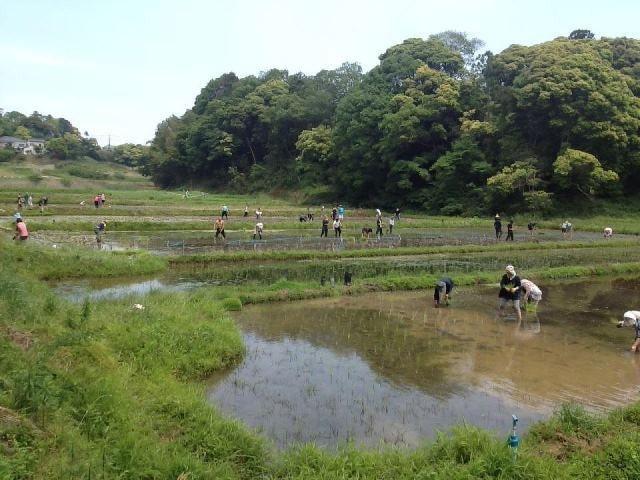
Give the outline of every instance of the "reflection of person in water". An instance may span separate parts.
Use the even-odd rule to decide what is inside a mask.
[[[540,333],[541,331],[541,327],[539,319],[537,314],[533,313],[534,314],[530,313],[518,319],[515,331],[515,336],[521,338],[530,338]]]

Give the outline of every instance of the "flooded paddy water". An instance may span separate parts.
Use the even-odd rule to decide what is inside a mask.
[[[513,315],[504,318],[496,316],[497,287],[485,287],[457,290],[451,307],[439,309],[431,307],[431,292],[378,294],[248,307],[237,315],[248,351],[239,366],[214,378],[208,396],[212,403],[267,435],[280,447],[309,440],[329,447],[348,440],[374,447],[382,443],[412,447],[463,421],[503,433],[509,429],[512,413],[520,416],[524,430],[534,420],[547,417],[560,403],[574,401],[598,411],[639,399],[640,358],[627,351],[634,338],[632,329],[616,329],[612,321],[640,303],[640,283],[623,280],[543,284],[544,299],[536,313],[527,313],[519,323]]]
[[[320,228],[280,229],[277,224],[270,225],[266,222],[263,240],[252,240],[252,229],[234,230],[232,224],[228,224],[226,241],[221,238],[215,239],[214,231],[208,230],[123,231],[108,231],[103,241],[103,249],[108,250],[119,251],[131,248],[142,249],[158,254],[193,254],[226,250],[248,250],[253,251],[276,250],[345,250],[367,248],[381,248],[459,245],[489,245],[496,242],[492,229],[464,228],[399,228],[394,235],[385,235],[379,240],[372,234],[369,239],[363,239],[360,230],[345,227],[342,237],[336,239],[331,231],[329,238],[319,238]],[[59,245],[75,245],[95,246],[95,237],[91,229],[85,232],[44,231],[35,233],[34,237]],[[564,239],[559,231],[551,230],[538,230],[533,238],[527,232],[516,232],[515,242],[546,241],[559,241]],[[576,241],[591,241],[603,239],[599,232],[574,232],[572,239]],[[616,235],[616,238],[631,238],[630,236]]]

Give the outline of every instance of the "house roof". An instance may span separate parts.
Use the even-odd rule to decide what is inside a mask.
[[[0,139],[0,143],[11,143],[22,142],[26,142],[25,140],[10,136],[1,136]]]
[[[39,142],[44,143],[45,141],[44,139],[40,138],[31,138],[27,141],[32,142]]]

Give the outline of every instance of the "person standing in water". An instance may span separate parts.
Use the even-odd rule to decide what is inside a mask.
[[[378,238],[378,239],[382,238],[383,234],[382,221],[382,217],[380,216],[378,216],[376,220],[376,235]]]
[[[248,205],[246,205],[244,211],[243,217],[248,217]]]
[[[508,221],[507,228],[507,236],[505,240],[506,241],[514,241],[513,230],[513,221],[512,219]]]
[[[325,239],[328,235],[328,228],[329,220],[325,214],[322,219],[322,222],[321,239],[324,235]]]
[[[224,223],[224,221],[221,216],[215,221],[215,226],[216,232],[215,236],[216,240],[221,234],[224,240],[225,239],[226,239]]]
[[[452,279],[448,277],[442,277],[436,284],[434,291],[434,307],[438,308],[443,302],[447,307],[449,304],[450,296],[455,285]]]
[[[256,237],[257,235],[261,241],[262,239],[262,235],[264,226],[262,222],[257,222],[255,226],[255,231],[253,235],[253,238],[255,241]]]
[[[389,218],[389,235],[392,235],[394,226],[395,224],[395,219],[393,216]]]
[[[500,217],[497,213],[494,218],[494,226],[496,237],[497,240],[501,239],[502,235],[502,225]]]
[[[630,350],[634,353],[638,352],[640,348],[640,311],[628,311],[624,313],[623,318],[620,322],[619,321],[617,327],[628,326],[633,326],[635,331],[635,338]]]
[[[513,303],[513,307],[518,319],[521,320],[520,299],[521,281],[512,265],[507,265],[505,272],[500,282],[500,286],[499,299],[500,297],[499,311],[502,312],[506,304],[510,301]]]
[[[341,237],[342,223],[340,219],[338,218],[336,218],[333,223],[334,232],[335,234],[335,238],[337,238]]]
[[[221,214],[221,218],[224,219],[224,218],[228,219],[229,211],[229,209],[227,205],[223,205],[222,207]]]
[[[46,196],[42,196],[38,202],[38,207],[39,205],[41,214],[43,214],[47,205],[48,202],[48,198]]]
[[[98,249],[101,249],[102,243],[102,236],[107,233],[106,232],[106,228],[107,222],[103,220],[94,226],[94,232],[96,237],[96,241],[98,246]]]

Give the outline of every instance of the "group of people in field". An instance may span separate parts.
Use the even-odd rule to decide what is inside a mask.
[[[332,208],[331,215],[331,222],[333,229],[335,238],[342,238],[342,232],[345,216],[345,209],[343,205],[339,204]],[[322,217],[321,224],[321,232],[320,237],[328,238],[328,230],[330,222],[329,218],[325,213],[325,206],[321,206],[321,213]],[[307,221],[313,221],[314,215],[308,209],[307,214]]]
[[[221,235],[224,241],[226,239],[225,224],[225,220],[229,221],[230,213],[230,208],[226,204],[221,207],[220,214],[214,222],[215,234],[215,238],[218,239]],[[262,219],[263,214],[262,210],[259,206],[255,211],[255,215],[256,223],[254,228],[253,237],[254,240],[258,239],[263,240],[264,225]],[[247,218],[249,215],[249,208],[246,204],[243,213],[243,218]]]
[[[573,239],[573,225],[569,220],[565,220],[561,225],[560,228],[563,239]],[[496,214],[494,218],[494,226],[496,241],[501,240],[503,235],[503,227],[501,218],[499,214]],[[507,233],[505,241],[514,241],[514,223],[513,219],[510,219],[507,224]],[[537,225],[534,221],[530,221],[527,226],[530,238],[534,236]],[[608,239],[613,237],[613,229],[610,227],[603,227],[603,236]]]
[[[503,312],[506,306],[511,303],[518,320],[521,320],[521,310],[526,308],[527,304],[533,304],[536,308],[542,297],[542,291],[533,281],[526,279],[521,279],[517,274],[513,265],[507,265],[504,273],[500,281],[499,300],[498,311]],[[453,291],[455,286],[454,281],[449,277],[442,277],[436,283],[433,296],[434,307],[448,306]]]
[[[321,230],[320,237],[328,238],[330,226],[333,230],[334,238],[341,238],[344,226],[346,209],[342,204],[337,204],[327,215],[325,206],[321,206]],[[229,221],[230,215],[230,210],[227,205],[223,205],[220,211],[220,215],[214,220],[215,238],[221,237],[226,240],[225,221]],[[253,233],[253,239],[263,239],[264,228],[262,208],[258,207],[254,212],[256,221]],[[376,209],[375,220],[376,225],[375,234],[380,239],[384,234],[384,222],[382,213],[380,209]],[[400,219],[401,208],[396,208],[393,215],[388,218],[388,233],[393,235],[393,230],[396,224]],[[313,221],[315,217],[314,213],[308,208],[306,214],[301,214],[298,218],[300,223]],[[371,228],[362,228],[362,238],[367,238],[375,231]],[[249,207],[246,205],[243,212],[243,218],[249,218]]]
[[[500,280],[499,301],[498,311],[503,312],[510,303],[518,320],[522,319],[522,311],[529,304],[538,305],[542,298],[542,291],[533,281],[519,277],[513,265],[507,265],[504,273]],[[21,212],[24,207],[33,208],[33,195],[26,193],[17,196],[17,211],[14,216],[15,226],[14,240],[24,242],[29,239],[29,231]],[[448,306],[456,283],[450,277],[444,276],[436,282],[433,295],[434,307]],[[636,334],[631,348],[632,353],[640,351],[640,311],[630,310],[624,313],[623,319],[618,322],[618,327],[633,326]],[[335,238],[341,238],[345,212],[344,205],[339,204],[332,208],[330,216]],[[223,205],[220,211],[220,216],[214,221],[215,238],[221,237],[226,240],[225,221],[229,221],[230,211],[228,205]],[[264,225],[262,221],[263,211],[259,206],[255,211],[255,224],[253,239],[263,239]],[[93,227],[98,248],[102,247],[103,237],[106,233],[107,221],[101,220]],[[375,214],[376,227],[375,234],[380,239],[383,235],[383,216],[380,209],[376,209]],[[561,224],[561,231],[563,238],[572,238],[573,226],[568,219]],[[322,206],[322,224],[321,237],[328,237],[329,218],[325,213],[325,207]],[[494,227],[497,241],[502,238],[502,223],[499,213],[494,216]],[[396,208],[393,215],[388,219],[388,230],[391,235],[396,222],[400,220],[400,209]],[[505,241],[514,241],[514,222],[509,219]],[[94,204],[97,209],[105,205],[106,199],[105,193],[94,196]],[[299,216],[300,222],[313,221],[314,214],[307,208],[307,214]],[[49,201],[47,196],[42,196],[37,203],[43,213]],[[344,275],[344,286],[350,286],[352,282],[352,272],[346,271]],[[606,239],[613,237],[613,228],[605,227],[602,233]],[[362,236],[367,238],[372,232],[372,228],[362,228]],[[532,235],[537,225],[530,221],[527,227]],[[245,206],[243,214],[244,219],[249,216],[249,207]]]
[[[332,224],[335,238],[341,238],[344,224],[345,214],[345,209],[343,205],[339,204],[332,208],[330,219],[325,213],[325,207],[321,206],[322,216],[322,221],[320,237],[328,238],[329,225]],[[376,223],[375,236],[379,239],[384,235],[383,226],[384,224],[383,215],[380,209],[378,208],[375,215],[375,225]],[[394,214],[388,218],[388,231],[391,235],[396,222],[400,220],[400,208],[396,208]],[[363,227],[361,232],[363,237],[368,239],[374,230],[368,227]],[[308,212],[306,219],[300,215],[300,222],[313,220],[313,214]]]
[[[106,195],[103,193],[99,193],[101,194],[96,194],[93,199],[95,209],[99,208],[104,207],[104,206],[106,202]],[[81,201],[81,205],[84,205],[83,201],[82,203]]]
[[[18,194],[17,199],[17,209],[19,213],[25,206],[29,209],[33,208],[34,204],[32,194],[28,193]],[[37,204],[40,209],[41,213],[44,213],[48,203],[48,196],[41,196],[41,197]]]

